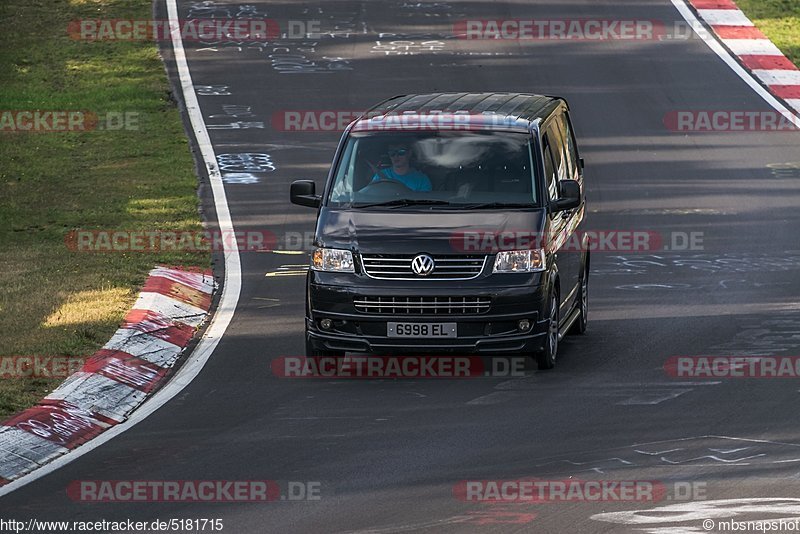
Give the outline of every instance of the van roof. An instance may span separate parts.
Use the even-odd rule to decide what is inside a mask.
[[[490,93],[435,93],[400,95],[390,98],[369,109],[353,123],[352,130],[357,131],[371,130],[446,129],[493,129],[529,131],[532,123],[538,119],[546,118],[563,99],[558,97],[520,93]]]

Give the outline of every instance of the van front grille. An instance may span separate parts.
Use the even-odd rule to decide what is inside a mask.
[[[433,270],[429,274],[422,276],[415,273],[412,269],[412,261],[418,254],[400,255],[376,254],[361,254],[362,264],[367,275],[375,279],[454,280],[464,280],[476,278],[483,270],[486,259],[486,255],[451,255],[431,256],[434,264]]]
[[[404,314],[415,315],[481,314],[489,311],[491,303],[490,297],[483,297],[421,296],[395,297],[357,296],[353,299],[356,310],[363,313],[400,315]]]

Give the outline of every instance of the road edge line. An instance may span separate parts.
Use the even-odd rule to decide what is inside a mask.
[[[758,81],[753,74],[744,68],[738,61],[735,55],[723,46],[715,33],[710,33],[705,27],[703,23],[693,11],[688,0],[670,0],[673,5],[684,19],[711,50],[731,68],[737,75],[772,107],[789,120],[796,124],[800,117],[781,102]]]

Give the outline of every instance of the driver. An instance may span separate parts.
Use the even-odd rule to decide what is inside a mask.
[[[432,185],[429,177],[420,171],[410,166],[411,153],[408,145],[398,143],[389,145],[388,152],[392,166],[388,168],[380,170],[373,176],[371,183],[388,180],[399,182],[414,191],[432,191]]]

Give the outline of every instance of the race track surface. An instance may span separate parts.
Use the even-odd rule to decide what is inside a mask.
[[[586,166],[589,229],[652,231],[670,240],[674,233],[703,232],[701,250],[597,251],[592,258],[589,332],[584,336],[564,338],[556,370],[517,377],[456,380],[292,380],[275,377],[269,364],[275,357],[303,355],[304,275],[308,254],[242,253],[243,288],[234,320],[204,370],[181,394],[134,428],[64,467],[0,499],[3,516],[57,520],[223,518],[225,532],[703,532],[700,518],[715,517],[705,500],[787,498],[800,496],[800,430],[797,423],[798,383],[795,379],[677,379],[663,369],[670,356],[800,355],[800,240],[800,175],[775,169],[799,159],[800,134],[788,132],[673,132],[664,117],[681,110],[772,110],[699,39],[572,41],[467,40],[454,38],[453,23],[467,19],[548,19],[657,20],[669,27],[684,20],[669,0],[455,1],[444,2],[327,0],[253,3],[259,15],[277,20],[317,20],[336,35],[255,46],[186,44],[192,78],[226,184],[228,201],[236,230],[268,230],[283,240],[313,231],[315,211],[288,203],[289,183],[313,178],[321,189],[340,131],[282,131],[287,110],[362,110],[394,94],[442,91],[533,92],[567,97]],[[72,500],[65,489],[76,480],[255,480],[318,482],[320,500],[255,503],[85,503]],[[672,497],[661,501],[510,503],[465,502],[453,492],[461,481],[537,479],[570,480],[658,481]],[[630,513],[592,518],[595,514],[650,509],[678,503],[700,510],[696,519],[665,514],[645,525],[624,525]],[[239,3],[205,5],[181,0],[181,16],[234,16],[243,10]],[[800,517],[797,502],[784,512],[762,502],[741,519]],[[315,66],[286,71],[280,55],[303,56]],[[700,488],[689,501],[676,501],[675,488]],[[208,186],[201,189],[208,220],[215,220]],[[176,75],[167,43],[165,53],[172,77]]]

